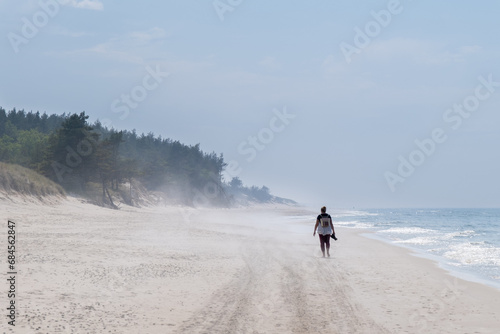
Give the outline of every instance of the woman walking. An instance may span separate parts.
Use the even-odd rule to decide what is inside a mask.
[[[326,246],[326,252],[328,257],[331,257],[329,252],[330,248],[330,237],[336,240],[335,233],[333,225],[331,216],[326,213],[326,208],[325,206],[321,208],[321,213],[322,214],[318,215],[314,229],[313,236],[315,236],[317,230],[319,237],[321,250],[323,254],[323,257],[325,257],[325,244]]]

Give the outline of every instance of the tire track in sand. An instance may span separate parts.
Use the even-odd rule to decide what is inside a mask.
[[[210,300],[203,304],[193,316],[182,324],[175,333],[205,334],[222,333],[238,334],[277,333],[303,334],[316,332],[333,333],[390,333],[386,329],[375,322],[361,306],[355,303],[347,275],[336,264],[334,260],[318,258],[307,254],[306,250],[295,249],[291,251],[289,247],[271,240],[263,240],[243,245],[239,255],[245,264],[228,284],[214,293]]]
[[[215,292],[208,302],[204,305],[189,319],[183,323],[176,333],[210,334],[217,333],[258,333],[253,330],[255,323],[254,319],[255,313],[254,304],[258,291],[262,289],[262,282],[259,275],[266,264],[263,262],[256,262],[249,259],[248,254],[243,253],[242,257],[245,263],[244,267],[237,272],[233,280],[222,288]]]

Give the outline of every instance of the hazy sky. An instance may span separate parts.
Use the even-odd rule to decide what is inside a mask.
[[[246,185],[268,185],[273,193],[318,207],[324,204],[331,207],[498,207],[500,203],[500,156],[497,149],[500,142],[500,57],[498,1],[391,1],[203,0],[121,1],[59,0],[29,1],[1,0],[0,106],[52,113],[87,111],[93,120],[99,119],[113,127],[154,133],[190,144],[200,143],[203,151],[223,153],[227,162],[232,161],[231,176],[239,176]]]

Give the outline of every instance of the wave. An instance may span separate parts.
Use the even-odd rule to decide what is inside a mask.
[[[442,254],[447,258],[456,261],[463,265],[487,265],[500,266],[500,248],[496,247],[486,247],[479,243],[459,243],[461,244],[451,245],[449,247],[450,250]]]
[[[393,227],[395,228],[391,228],[384,230],[380,230],[379,233],[398,234],[424,234],[435,233],[436,231],[434,230],[417,227]]]
[[[447,240],[451,239],[460,238],[471,237],[477,235],[477,233],[473,230],[464,230],[466,231],[461,231],[453,232],[445,234],[442,238],[443,240]]]
[[[372,228],[375,226],[373,224],[360,222],[358,221],[334,221],[334,226],[340,226],[348,228],[352,228],[367,229]]]
[[[379,216],[379,214],[377,213],[372,213],[365,211],[349,210],[344,211],[336,212],[335,214],[331,214],[332,217],[338,217],[336,218],[345,217],[360,217],[375,216]]]
[[[398,240],[394,241],[394,243],[403,244],[425,245],[433,245],[438,243],[439,242],[436,238],[422,237],[417,237],[413,238],[404,240]]]

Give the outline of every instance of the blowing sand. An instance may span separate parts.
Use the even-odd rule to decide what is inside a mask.
[[[218,210],[197,210],[181,208],[123,208],[117,211],[84,204],[74,198],[59,204],[46,205],[0,200],[0,219],[2,223],[0,246],[4,253],[0,258],[2,278],[6,272],[7,218],[17,223],[17,255],[18,265],[16,305],[18,311],[15,328],[7,324],[8,319],[2,315],[0,327],[4,333],[236,333],[500,333],[500,292],[492,288],[454,278],[428,260],[412,256],[403,249],[366,238],[349,229],[336,229],[340,241],[332,242],[332,258],[321,258],[318,239],[312,236],[314,220],[305,223],[302,219],[285,220],[284,216],[300,214],[297,209],[267,207],[248,209]],[[7,284],[2,284],[0,298],[1,311],[7,315]]]

